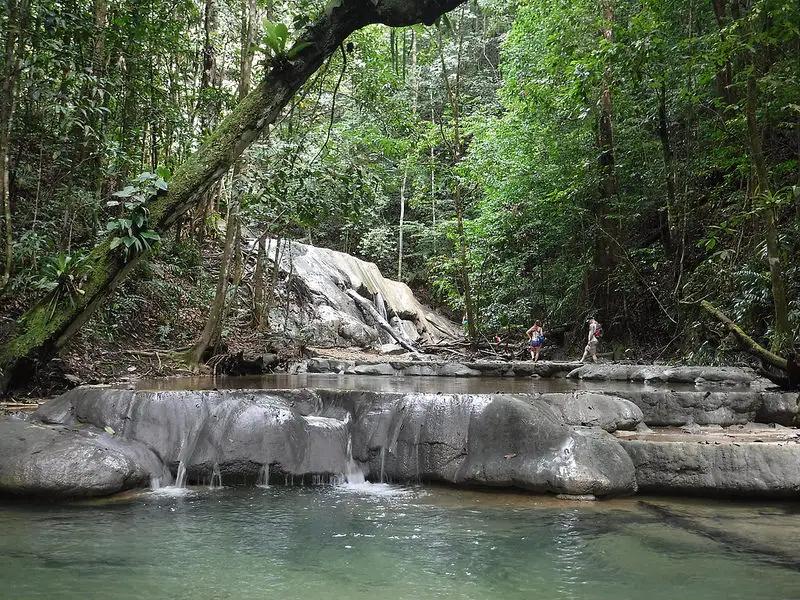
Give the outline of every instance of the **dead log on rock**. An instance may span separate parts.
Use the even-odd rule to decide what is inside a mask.
[[[411,352],[418,355],[418,351],[393,328],[378,312],[371,302],[365,299],[353,289],[349,289],[345,291],[355,302],[364,313],[369,315],[377,324],[391,335],[402,347]]]
[[[775,354],[764,348],[749,336],[737,325],[723,313],[714,307],[704,299],[701,303],[702,308],[727,327],[735,336],[746,352],[758,357],[763,365],[759,373],[782,387],[791,389],[800,387],[800,356],[797,351],[793,351],[787,359]]]
[[[786,359],[769,351],[760,345],[743,331],[742,329],[723,313],[705,300],[700,303],[702,308],[718,321],[725,325],[728,330],[733,333],[744,349],[747,352],[756,356],[766,363],[786,372],[788,363]]]

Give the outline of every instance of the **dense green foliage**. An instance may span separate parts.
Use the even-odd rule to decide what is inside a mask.
[[[8,155],[7,215],[0,214],[4,242],[0,259],[11,275],[2,292],[2,317],[11,320],[38,299],[57,303],[81,292],[80,256],[106,236],[127,255],[155,248],[157,265],[143,287],[163,290],[166,303],[177,294],[159,274],[167,264],[197,266],[196,247],[222,241],[217,225],[241,201],[241,222],[251,234],[304,241],[349,252],[379,264],[384,273],[430,292],[459,315],[467,309],[479,337],[541,318],[546,328],[565,323],[577,332],[589,313],[598,316],[614,344],[647,348],[655,356],[692,353],[696,360],[710,360],[720,343],[699,325],[698,300],[709,299],[754,335],[779,350],[800,337],[800,35],[800,6],[792,0],[696,0],[470,2],[433,27],[369,27],[358,32],[308,82],[265,137],[256,141],[232,174],[208,192],[204,205],[172,232],[154,232],[148,223],[147,200],[168,185],[160,177],[185,160],[236,102],[247,54],[255,50],[254,82],[271,61],[288,60],[289,42],[320,4],[204,0],[134,2],[101,0],[44,1],[9,0],[0,6],[2,100],[14,110],[1,111],[0,157]],[[158,316],[155,330],[169,333],[179,319],[171,309]],[[253,48],[246,44],[248,22],[259,25]],[[129,285],[119,295],[144,296]],[[205,299],[208,288],[193,291]]]

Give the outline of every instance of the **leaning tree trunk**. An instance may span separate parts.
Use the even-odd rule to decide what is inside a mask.
[[[707,301],[704,300],[700,302],[701,307],[713,317],[725,326],[737,339],[745,351],[756,356],[764,362],[786,372],[788,364],[787,359],[773,353],[763,347],[750,337],[744,331],[722,312]]]
[[[174,224],[202,199],[204,193],[222,177],[241,154],[276,117],[297,91],[330,55],[353,31],[372,23],[382,23],[392,26],[406,26],[421,22],[430,24],[443,13],[461,4],[464,0],[388,0],[375,4],[370,0],[333,0],[315,22],[307,27],[297,44],[305,44],[292,61],[277,56],[263,81],[224,119],[201,147],[175,172],[168,191],[154,199],[149,207],[151,227],[163,232]],[[5,388],[16,378],[28,375],[33,362],[48,358],[65,345],[144,255],[139,255],[126,262],[120,252],[109,248],[111,239],[107,238],[90,253],[88,260],[92,268],[83,288],[84,294],[74,298],[74,304],[62,303],[51,317],[46,300],[28,311],[18,322],[16,331],[0,347],[0,390]]]

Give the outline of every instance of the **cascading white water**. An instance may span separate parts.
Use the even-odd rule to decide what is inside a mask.
[[[365,483],[365,479],[363,471],[358,466],[352,455],[352,437],[348,430],[347,444],[346,448],[347,460],[344,473],[345,479],[348,484],[361,484]]]
[[[187,470],[183,461],[181,460],[179,463],[177,471],[175,486],[179,488],[186,488]]]
[[[209,487],[213,489],[223,487],[221,471],[218,463],[215,462],[213,468]]]
[[[381,463],[380,468],[380,483],[383,483],[384,479],[385,456],[385,447],[382,446],[380,450]]]
[[[263,465],[261,471],[257,485],[258,487],[269,488],[269,475],[270,475],[269,471],[270,467],[268,463]]]

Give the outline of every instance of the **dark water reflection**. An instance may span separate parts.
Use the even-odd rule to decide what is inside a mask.
[[[304,387],[322,389],[359,390],[412,393],[515,393],[566,392],[578,390],[602,391],[659,389],[692,390],[701,389],[691,384],[649,384],[637,382],[613,381],[587,381],[563,378],[499,377],[438,377],[416,376],[383,376],[308,374],[291,375],[283,374],[273,374],[261,376],[221,377],[195,376],[137,380],[119,386],[145,390],[240,389],[283,389]]]
[[[106,598],[249,599],[278,597],[283,599],[386,598],[602,600],[700,598],[714,600],[798,598],[800,572],[766,552],[755,551],[748,543],[721,542],[688,527],[678,527],[633,499],[583,504],[521,494],[503,494],[369,484],[358,486],[194,490],[180,495],[174,490],[143,494],[124,501],[83,506],[0,506],[0,598]],[[672,501],[666,506],[703,517],[705,513],[725,518],[729,526],[748,521],[749,533],[758,536],[759,524],[780,525],[787,539],[795,535],[800,518],[778,506],[765,512],[765,507]]]

